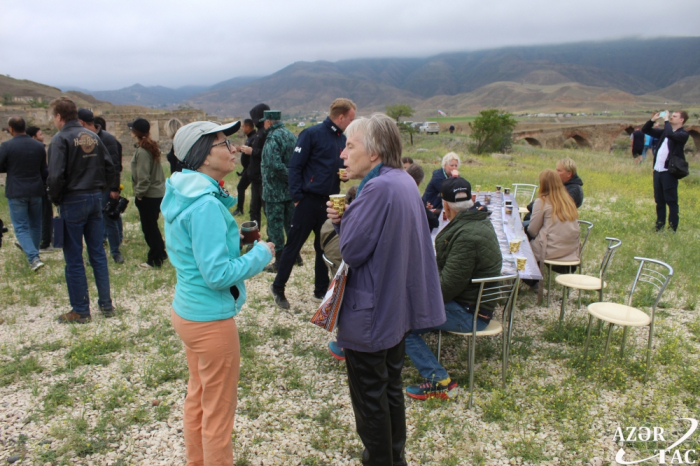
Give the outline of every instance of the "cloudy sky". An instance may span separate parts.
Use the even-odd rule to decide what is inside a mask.
[[[293,1],[269,0],[247,1],[217,0],[184,1],[178,0],[130,0],[82,2],[71,1],[0,0],[0,73],[61,87],[73,86],[94,90],[118,89],[135,83],[173,87],[188,85],[209,85],[237,76],[266,75],[297,61],[336,60],[351,58],[406,56],[428,56],[443,52],[473,50],[506,46],[556,43],[636,37],[697,36],[697,0],[560,0],[555,2],[551,0],[361,0],[343,1],[315,0]]]

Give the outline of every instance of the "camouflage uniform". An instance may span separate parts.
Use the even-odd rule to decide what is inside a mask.
[[[267,232],[269,240],[275,244],[275,252],[280,255],[285,243],[285,237],[289,232],[294,207],[288,187],[288,170],[287,166],[292,156],[296,143],[296,137],[281,122],[273,125],[267,130],[267,138],[262,153],[261,167],[263,192],[262,197],[265,202],[265,214],[267,218]]]

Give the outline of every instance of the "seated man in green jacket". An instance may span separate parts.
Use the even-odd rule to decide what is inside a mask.
[[[478,297],[479,285],[472,284],[472,279],[493,277],[501,274],[502,258],[497,237],[486,211],[475,210],[471,197],[471,187],[468,181],[459,177],[447,178],[440,188],[445,214],[450,222],[437,236],[435,241],[436,255],[443,301],[447,318],[446,322],[438,327],[412,331],[406,338],[406,352],[421,375],[426,379],[423,384],[407,387],[407,395],[412,398],[423,399],[434,397],[445,399],[450,398],[457,385],[449,376],[420,335],[433,330],[471,332],[474,318],[473,311]],[[480,310],[477,322],[477,330],[483,330],[488,325],[494,308],[484,304]]]

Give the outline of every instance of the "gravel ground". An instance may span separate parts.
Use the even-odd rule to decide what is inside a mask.
[[[158,272],[136,269],[136,258],[114,268],[114,299],[121,313],[110,320],[97,315],[91,324],[82,326],[57,325],[54,319],[67,305],[61,255],[53,254],[38,278],[25,286],[14,284],[0,288],[0,298],[10,303],[0,313],[0,358],[3,380],[0,390],[0,463],[19,457],[19,464],[142,465],[185,464],[181,417],[187,377],[184,349],[168,323],[175,273],[169,264]],[[628,362],[615,362],[600,376],[600,362],[575,363],[582,346],[581,341],[558,341],[550,336],[559,312],[556,298],[550,309],[534,305],[534,294],[522,289],[516,321],[508,389],[501,390],[499,339],[479,340],[476,372],[475,409],[467,410],[467,393],[448,401],[406,402],[408,431],[407,456],[410,464],[483,465],[530,464],[612,464],[619,445],[612,440],[617,426],[659,422],[671,426],[677,417],[692,417],[697,397],[690,389],[664,390],[677,365],[697,364],[697,344],[688,329],[695,320],[694,313],[665,308],[657,330],[656,356],[677,358],[657,368],[648,385],[642,384],[638,369],[646,339],[644,331],[634,332]],[[248,302],[237,318],[241,337],[242,357],[238,407],[233,435],[236,465],[359,465],[362,446],[356,434],[343,363],[334,360],[325,349],[331,336],[308,322],[317,305],[312,302],[313,252],[309,244],[302,253],[306,265],[295,268],[286,293],[293,309],[278,311],[268,293],[273,274],[262,273],[247,282]],[[443,344],[445,365],[462,388],[467,385],[466,340],[448,336]],[[6,267],[22,267],[20,252],[7,247],[0,249],[0,261]],[[419,383],[418,374],[407,359],[403,383]],[[582,320],[574,320],[564,338],[582,333]],[[632,458],[645,449],[628,447]]]

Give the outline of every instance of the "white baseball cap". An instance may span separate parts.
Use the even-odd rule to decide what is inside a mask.
[[[176,132],[173,142],[175,155],[178,160],[183,161],[192,147],[197,141],[202,136],[219,132],[223,132],[226,136],[236,133],[241,125],[240,121],[219,125],[213,122],[207,121],[198,121],[186,125],[182,127]]]

